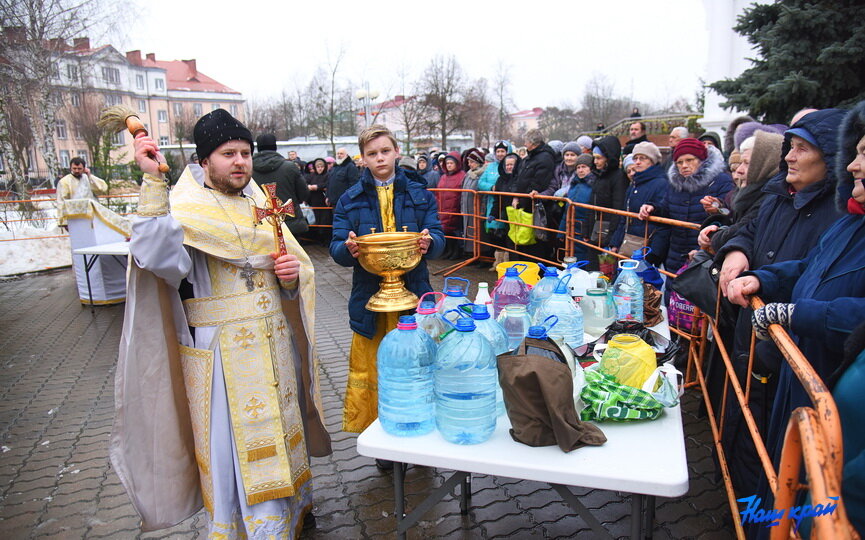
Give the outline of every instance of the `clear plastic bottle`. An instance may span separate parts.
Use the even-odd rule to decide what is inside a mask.
[[[478,282],[478,291],[474,303],[477,304],[492,305],[492,298],[489,291],[489,286],[487,282]]]
[[[476,331],[482,334],[490,343],[496,356],[509,352],[508,343],[508,336],[504,329],[496,320],[491,318],[487,306],[483,304],[474,304],[472,307],[472,317],[476,326]],[[497,415],[502,415],[505,411],[502,391],[497,376],[496,383],[496,393]]]
[[[377,353],[378,387],[378,414],[383,429],[388,433],[399,436],[419,436],[430,432],[435,428],[434,370],[436,355],[436,346],[428,335],[418,329],[414,316],[401,316],[397,328],[385,335],[380,344]]]
[[[508,337],[508,348],[511,352],[516,349],[525,337],[531,324],[531,318],[528,313],[526,306],[518,304],[512,304],[505,307],[496,319],[499,324],[503,327]]]
[[[530,316],[533,316],[536,311],[543,301],[550,297],[559,280],[559,275],[555,267],[545,266],[539,263],[539,265],[543,270],[543,276],[539,282],[532,288],[529,294],[529,303],[527,309]]]
[[[566,257],[563,261],[565,268],[561,275],[572,274],[569,284],[570,295],[578,301],[584,295],[586,290],[594,285],[594,278],[586,271],[581,268],[587,265],[589,261],[578,261],[573,257]]]
[[[473,319],[460,310],[456,310],[457,322],[451,323],[456,330],[443,340],[437,352],[434,372],[436,425],[445,440],[458,444],[477,444],[488,440],[496,428],[496,382],[497,378],[496,358],[491,344],[484,336],[478,333]]]
[[[518,263],[506,269],[505,273],[502,279],[495,287],[492,295],[493,301],[493,315],[497,318],[505,306],[514,304],[527,305],[529,300],[529,295],[530,287],[518,276],[527,269],[527,265]]]
[[[616,320],[643,322],[643,286],[642,281],[636,273],[638,262],[632,259],[626,259],[619,262],[619,274],[613,285],[613,297],[616,307]]]
[[[449,277],[444,279],[444,291],[445,297],[440,309],[440,313],[445,313],[453,309],[457,309],[459,305],[463,304],[472,303],[468,297],[469,285],[469,280],[457,277]]]
[[[566,274],[560,278],[552,295],[541,304],[533,318],[533,325],[543,325],[544,321],[552,316],[558,317],[558,323],[546,331],[550,338],[556,341],[561,345],[565,344],[574,350],[584,344],[583,317],[581,308],[573,299],[570,294],[568,281],[572,279],[572,275]]]
[[[428,292],[420,297],[415,317],[419,329],[423,331],[432,338],[437,345],[442,338],[442,334],[446,332],[448,328],[439,316],[439,314],[445,295],[440,292]],[[430,296],[436,298],[436,294],[440,296],[438,302],[426,297]]]

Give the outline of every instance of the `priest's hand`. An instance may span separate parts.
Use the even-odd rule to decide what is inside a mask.
[[[148,135],[143,132],[138,134],[133,142],[135,160],[142,172],[162,179],[162,173],[158,172],[160,163],[167,163],[155,141]]]
[[[349,231],[348,235],[348,239],[345,241],[345,245],[348,250],[350,254],[353,258],[357,258],[359,255],[359,249],[358,245],[354,239],[356,235],[353,231]]]
[[[297,257],[292,254],[287,254],[279,256],[277,253],[271,253],[271,257],[275,260],[274,269],[276,275],[280,281],[291,282],[298,278],[300,269],[300,263]]]
[[[418,244],[422,255],[427,253],[432,239],[429,233],[428,229],[424,229],[421,233],[421,235],[418,239]]]

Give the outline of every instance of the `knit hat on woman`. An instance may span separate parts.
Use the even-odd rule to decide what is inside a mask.
[[[708,151],[702,142],[694,138],[686,138],[679,141],[673,152],[673,162],[677,161],[681,155],[690,154],[704,162],[708,156]]]
[[[661,153],[659,148],[654,143],[647,141],[643,141],[634,146],[631,156],[639,154],[647,157],[651,160],[653,164],[658,164],[661,160]]]

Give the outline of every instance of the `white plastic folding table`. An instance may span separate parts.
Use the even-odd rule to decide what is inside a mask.
[[[607,422],[598,424],[609,440],[602,446],[580,448],[569,453],[562,452],[557,446],[531,447],[514,441],[509,433],[510,423],[506,415],[500,416],[493,436],[486,442],[475,445],[457,445],[445,441],[437,431],[418,437],[398,437],[385,433],[378,419],[357,438],[357,450],[361,455],[394,462],[395,512],[398,538],[405,538],[406,531],[442,498],[461,484],[461,512],[467,513],[470,502],[470,482],[472,473],[538,481],[549,483],[592,529],[600,537],[611,538],[610,534],[570,490],[570,486],[632,493],[631,522],[631,538],[641,538],[644,531],[650,537],[653,529],[655,497],[679,497],[688,491],[688,473],[680,406],[666,409],[661,417],[655,420],[623,423]],[[403,486],[405,463],[446,469],[456,471],[411,512],[406,516]]]
[[[103,255],[111,256],[122,265],[126,266],[126,259],[129,254],[129,243],[124,241],[110,243],[91,246],[82,248],[74,249],[73,254],[82,256],[85,264],[85,272],[91,312],[94,312],[94,307],[93,296],[90,278],[90,272],[98,258]]]

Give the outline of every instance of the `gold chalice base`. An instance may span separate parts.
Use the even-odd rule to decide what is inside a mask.
[[[421,233],[405,232],[396,232],[374,233],[354,238],[359,248],[358,260],[364,269],[383,278],[378,292],[372,295],[365,308],[374,312],[395,312],[409,310],[416,307],[418,300],[417,296],[406,288],[401,275],[415,268],[422,258],[418,242]]]

